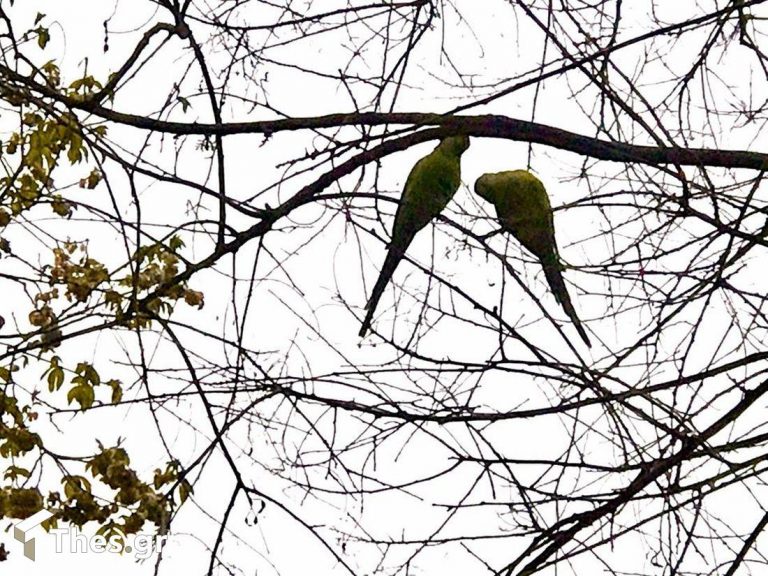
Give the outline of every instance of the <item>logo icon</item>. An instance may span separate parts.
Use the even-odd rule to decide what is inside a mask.
[[[24,545],[24,556],[33,561],[35,560],[35,538],[31,533],[44,521],[53,516],[53,514],[44,509],[14,525],[14,538]]]

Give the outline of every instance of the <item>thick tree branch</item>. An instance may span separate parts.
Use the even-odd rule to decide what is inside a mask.
[[[381,126],[402,125],[443,127],[448,133],[507,139],[544,145],[601,160],[657,166],[666,164],[768,170],[768,153],[732,150],[648,146],[614,142],[588,137],[547,125],[496,115],[458,116],[424,113],[355,113],[261,121],[220,123],[190,123],[166,121],[114,111],[90,101],[84,102],[69,98],[0,64],[0,74],[46,97],[54,99],[74,109],[90,113],[110,121],[136,128],[177,135],[197,135],[220,136],[243,134],[261,134],[269,136],[279,132],[353,126]]]

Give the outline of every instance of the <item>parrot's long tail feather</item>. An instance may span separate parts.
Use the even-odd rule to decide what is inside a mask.
[[[591,343],[580,321],[569,296],[565,282],[562,275],[562,267],[556,264],[545,264],[543,267],[546,279],[555,297],[573,324],[581,338],[589,348]]]
[[[365,307],[367,312],[358,335],[363,338],[369,329],[378,303],[383,294],[385,289],[404,254],[404,250],[391,246],[387,254],[379,276],[373,288],[369,299]]]

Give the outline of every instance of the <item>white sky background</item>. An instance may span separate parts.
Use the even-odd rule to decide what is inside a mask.
[[[396,357],[372,335],[360,347],[357,335],[362,309],[384,255],[384,245],[347,224],[338,212],[308,206],[294,213],[290,233],[273,232],[270,247],[295,285],[267,257],[260,261],[256,291],[245,341],[276,374],[329,374],[360,362],[385,363]],[[509,4],[495,0],[479,10],[468,0],[455,4],[472,21],[460,22],[450,7],[415,53],[396,110],[441,112],[495,91],[508,78],[536,68],[541,58],[541,34],[517,21]],[[432,504],[456,503],[477,478],[473,471],[459,469],[442,480],[403,494],[361,499],[328,496],[323,503],[307,497],[266,468],[277,465],[277,455],[259,428],[236,425],[228,436],[246,478],[312,522],[354,532],[353,517],[379,536],[424,537],[437,530],[443,517]],[[47,13],[53,40],[38,62],[57,57],[65,78],[74,79],[87,57],[88,72],[103,79],[121,63],[156,14],[149,2],[51,2],[18,2],[11,12],[20,29],[30,26],[36,11]],[[228,527],[243,540],[227,537],[222,555],[248,574],[344,574],[320,545],[275,506],[269,504],[255,527],[247,525],[247,507],[238,507]],[[257,196],[254,206],[276,205],[329,167],[287,180],[278,191],[271,187],[285,170],[277,165],[325,143],[305,132],[275,134],[266,144],[262,136],[236,136],[225,139],[229,195],[242,199]],[[218,454],[195,483],[195,496],[177,519],[160,573],[201,573],[233,480]],[[121,410],[96,409],[81,417],[55,420],[67,436],[44,435],[72,452],[91,453],[94,436],[109,446],[122,437],[135,464],[147,475],[167,457],[144,405]],[[412,258],[435,269],[490,308],[499,303],[501,266],[447,225],[423,231],[408,251]],[[291,117],[355,111],[343,87],[265,64],[248,93],[262,105],[264,86],[271,106]],[[526,167],[527,145],[474,137],[462,160],[463,184],[447,214],[476,232],[491,231],[490,210],[469,191],[481,173]],[[378,449],[376,473],[394,483],[446,468],[451,454],[440,444],[470,445],[467,432],[458,426],[410,437],[402,430]],[[154,562],[137,565],[124,556],[55,554],[40,536],[37,563],[27,562],[9,533],[0,536],[13,555],[1,568],[9,574],[84,573],[152,574]],[[622,170],[620,165],[590,163],[591,182],[579,178],[582,157],[536,146],[530,165],[546,184],[555,207],[575,201]],[[161,106],[188,57],[175,37],[119,94],[113,107],[123,112],[150,114]],[[557,211],[556,223],[561,255],[570,264],[595,267],[622,247],[589,238],[605,228],[605,219],[593,206]],[[495,425],[486,433],[509,458],[555,457],[567,444],[569,431],[558,418],[538,418]],[[589,87],[578,101],[568,97],[587,83],[575,72],[543,84],[534,120],[589,136],[595,134]],[[444,319],[419,345],[423,355],[481,363],[491,359],[498,339],[491,331],[469,331],[468,323]],[[407,343],[427,287],[426,275],[403,263],[395,275],[408,294],[388,288],[379,308],[375,327],[387,332],[394,317],[396,338]],[[135,357],[135,336],[125,333],[64,344],[57,352],[64,359],[93,361],[104,376],[134,382],[137,376],[124,362]],[[190,287],[206,292],[206,308],[195,312],[181,305],[174,319],[205,327],[220,325],[233,336],[229,258],[216,269],[194,276]],[[558,383],[490,372],[473,401],[498,409],[547,405]],[[561,323],[585,363],[596,363],[635,340],[649,319],[646,309],[634,309],[591,325],[597,346],[586,352],[569,324]],[[212,436],[200,404],[192,397],[159,412],[175,457],[194,457]],[[507,277],[505,317],[563,361],[579,362],[531,299]],[[184,211],[198,198],[193,192],[139,178],[143,217],[161,235],[166,227],[195,218]],[[396,199],[412,164],[435,146],[431,142],[383,159],[377,173],[372,165],[358,185],[359,171],[343,180],[339,190],[369,192],[377,175],[379,192]],[[308,68],[334,72],[349,58],[349,42],[318,36],[273,54]],[[81,226],[51,218],[43,224],[58,238],[76,233],[89,240],[90,255],[104,262],[119,263],[125,257],[113,233],[104,224],[82,222]],[[758,73],[737,48],[716,65],[723,84],[706,88],[735,109],[748,98],[747,79]],[[695,33],[670,48],[681,69],[648,68],[637,83],[651,103],[669,92],[672,80],[689,65],[698,50]],[[754,138],[761,125],[736,129],[722,116],[712,132],[680,145],[764,150],[765,144]],[[455,547],[437,548],[419,555],[421,573],[483,573],[481,564]],[[614,312],[603,296],[581,296],[577,286],[599,291],[605,288],[601,276],[584,270],[567,272],[577,310],[585,320]],[[508,254],[520,277],[558,320],[564,317],[544,286],[538,265],[522,265],[519,248],[499,235],[491,246]],[[695,373],[711,358],[726,317],[723,303],[715,303],[685,373]],[[513,529],[513,522],[486,508],[467,510],[442,535]],[[468,114],[495,113],[531,120],[532,87]],[[191,138],[178,157],[177,172],[189,180],[204,181],[210,169]],[[628,38],[647,29],[650,1],[624,2],[625,34]],[[641,574],[650,562],[633,537],[618,541],[612,555]],[[193,107],[186,115],[178,105],[172,120],[211,122],[205,96],[191,97],[194,84],[182,86]],[[174,166],[174,139],[154,137],[146,156],[170,170]],[[656,17],[670,23],[691,16],[695,2],[670,2],[656,8]],[[156,366],[179,367],[181,362],[171,345],[145,340]],[[477,544],[476,551],[493,564],[510,559],[516,542]],[[231,101],[226,121],[262,120],[278,117],[260,106],[253,110]],[[584,448],[595,461],[614,463],[621,456],[595,435]],[[286,450],[299,450],[311,462],[319,448],[294,429],[285,435]],[[185,344],[220,362],[227,353],[212,341],[188,333]],[[352,564],[367,574],[379,558],[364,546],[348,543]],[[612,182],[605,191],[666,186],[657,173],[638,167],[635,175],[654,174],[655,181]],[[724,510],[757,510],[758,492],[742,492],[723,503]],[[186,256],[195,262],[210,251],[212,238],[182,236],[187,243]],[[375,222],[375,210],[367,200],[354,205],[380,237],[388,235],[392,217],[384,217],[385,229]],[[366,398],[366,392],[318,381],[315,391],[342,398]],[[418,381],[425,386],[452,386],[459,396],[477,383],[479,376],[467,372],[451,383]],[[112,126],[109,137],[135,151],[144,134]],[[617,53],[613,60],[631,77],[642,46]],[[247,280],[256,246],[253,242],[238,254],[237,277]],[[384,375],[378,385],[403,401],[416,398],[414,389],[389,389],[403,382]],[[44,249],[20,226],[8,232],[13,245]],[[113,184],[128,217],[132,217],[129,196],[115,170]],[[754,253],[742,285],[751,286],[765,256]],[[182,389],[176,377],[152,381],[156,393]],[[351,420],[338,430],[351,441],[368,426]],[[382,46],[371,43],[363,57],[369,66],[379,66]],[[626,379],[642,381],[640,368],[629,362],[620,372]],[[625,138],[634,144],[652,144],[651,138],[634,128]],[[109,18],[109,53],[103,54],[102,22]],[[737,512],[727,522],[755,524],[750,514]],[[465,302],[456,301],[460,316],[479,319]],[[34,366],[26,383],[30,392],[43,385],[33,379],[41,370]],[[510,342],[506,349],[508,358],[523,357],[523,348]],[[369,450],[364,446],[349,459],[362,467]],[[449,297],[449,290],[430,287],[430,301]],[[474,94],[460,84],[454,68],[473,83]],[[403,550],[386,559],[391,566],[413,550]],[[241,229],[249,222],[234,214],[229,224]],[[764,82],[754,87],[753,99],[764,99]],[[135,385],[125,397],[143,397],[143,388]],[[542,472],[531,467],[518,471],[522,478]],[[367,107],[369,94],[360,90],[358,106]],[[99,190],[78,192],[92,203]],[[230,56],[213,52],[209,60],[225,62]],[[208,218],[216,218],[216,205],[208,199]],[[589,558],[581,558],[573,566],[595,567]],[[236,297],[242,302],[248,289],[244,281]],[[724,183],[734,176],[711,170]],[[678,367],[651,377],[662,381]],[[677,342],[676,329],[670,329],[669,347]],[[595,427],[606,426],[595,408]],[[393,215],[394,202],[378,206]],[[677,231],[683,238],[699,224]],[[393,313],[393,294],[402,299]],[[84,176],[74,169],[70,183]],[[754,174],[734,173],[738,181]],[[513,490],[497,499],[514,499]],[[331,427],[327,417],[318,426]],[[203,37],[205,27],[193,27]]]

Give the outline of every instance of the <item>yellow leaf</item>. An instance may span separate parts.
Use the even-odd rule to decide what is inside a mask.
[[[47,377],[49,391],[53,392],[54,391],[60,389],[64,381],[64,372],[62,368],[57,366],[57,367],[51,369],[48,374],[48,379]]]
[[[186,480],[181,480],[179,487],[179,498],[181,503],[183,503],[187,500],[189,496],[193,491],[191,484]]]
[[[36,30],[38,35],[37,40],[38,45],[41,49],[45,48],[50,39],[50,35],[48,29],[43,27],[40,27]]]
[[[81,384],[74,387],[68,392],[67,399],[69,404],[76,400],[79,403],[82,410],[90,408],[93,404],[95,397],[94,391],[92,387],[86,384]]]

